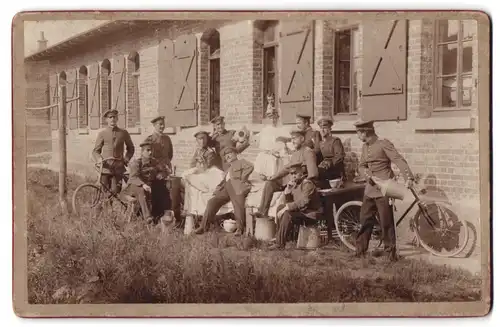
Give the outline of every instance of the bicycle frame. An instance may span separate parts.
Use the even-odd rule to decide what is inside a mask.
[[[104,163],[105,161],[110,160],[122,161],[124,159],[122,159],[111,157],[107,158],[104,158],[95,164],[98,171],[98,177],[97,184],[100,184],[100,188],[110,195],[108,198],[112,197],[119,201],[122,206],[127,207],[127,204],[122,201],[119,197],[118,194],[120,193],[115,193],[106,186],[102,181],[102,174]],[[124,180],[127,173],[126,173],[122,176],[122,180]]]
[[[420,198],[417,193],[413,187],[411,187],[410,190],[415,198],[411,205],[409,206],[400,218],[396,223],[396,226],[400,226],[399,225],[404,219],[408,213],[412,210],[415,205],[416,204],[417,204],[422,212],[423,215],[429,224],[434,228],[435,224],[432,218],[428,217],[426,210],[422,205],[421,202]]]

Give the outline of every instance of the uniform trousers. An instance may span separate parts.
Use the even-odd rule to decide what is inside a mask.
[[[294,224],[304,224],[307,226],[314,225],[317,221],[308,217],[299,211],[293,211],[291,212],[287,210],[283,215],[279,221],[278,230],[276,236],[276,243],[281,246],[284,246],[286,242],[287,236],[291,231]]]
[[[109,190],[115,194],[118,194],[121,190],[121,181],[123,177],[121,174],[113,174],[103,173],[101,176],[101,183]]]
[[[165,210],[171,210],[171,201],[169,191],[164,180],[154,180],[151,185],[152,211],[152,215],[155,217],[160,217],[164,214]]]
[[[133,184],[129,184],[125,190],[124,189],[124,193],[132,196],[136,198],[138,201],[140,205],[142,213],[144,218],[151,218],[152,216],[151,211],[151,193],[145,191],[142,186],[140,186]]]
[[[266,181],[264,185],[264,187],[259,208],[259,212],[264,215],[267,215],[271,204],[274,192],[282,191],[286,188],[282,185],[281,180],[281,179],[277,180],[271,181]]]
[[[382,231],[382,235],[384,246],[384,250],[388,252],[389,256],[395,256],[396,252],[396,239],[394,217],[392,207],[389,203],[389,198],[383,197],[372,198],[365,195],[363,201],[360,212],[361,228],[358,234],[356,243],[357,253],[362,254],[366,253],[374,226],[376,222],[375,214],[378,213],[379,218]]]
[[[224,183],[223,187],[215,192],[214,196],[208,201],[207,206],[202,219],[201,226],[205,231],[208,223],[213,221],[214,218],[221,207],[231,201],[234,209],[234,214],[237,226],[238,229],[243,232],[245,227],[245,202],[246,196],[249,192],[242,194],[236,194],[236,193],[231,183],[225,182]]]

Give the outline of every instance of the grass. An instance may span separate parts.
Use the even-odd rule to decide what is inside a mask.
[[[267,245],[252,238],[237,238],[222,233],[212,232],[199,236],[186,236],[175,230],[148,229],[140,222],[127,223],[117,214],[98,218],[64,217],[58,210],[57,175],[47,170],[33,169],[28,173],[28,282],[29,302],[35,304],[70,303],[247,303],[346,302],[471,301],[480,299],[481,280],[466,271],[431,264],[420,260],[405,259],[390,265],[382,258],[350,259],[350,253],[337,250],[320,249],[315,251],[288,250],[284,251],[267,251]],[[70,194],[82,180],[73,177],[68,179]]]

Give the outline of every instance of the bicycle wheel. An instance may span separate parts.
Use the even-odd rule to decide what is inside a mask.
[[[446,204],[438,202],[421,202],[421,206],[415,215],[413,225],[417,239],[424,249],[437,256],[442,257],[452,257],[462,252],[467,244],[469,235],[468,227],[465,221],[456,215]]]
[[[334,218],[336,231],[339,237],[346,247],[353,251],[356,251],[356,240],[358,232],[361,228],[360,213],[362,202],[360,201],[348,201],[342,205],[336,213]],[[372,236],[370,241],[369,248],[376,248],[380,246],[381,234],[380,224],[376,223],[372,231]],[[379,221],[377,215],[376,217],[377,222]]]
[[[104,195],[100,188],[96,185],[91,183],[86,183],[78,186],[73,194],[72,199],[72,205],[73,211],[77,216],[82,217],[88,215],[92,215],[97,213],[97,210],[102,203]]]

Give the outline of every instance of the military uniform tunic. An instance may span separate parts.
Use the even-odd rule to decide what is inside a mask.
[[[327,181],[333,179],[342,177],[344,174],[344,163],[345,153],[344,148],[342,142],[340,138],[330,135],[320,141],[320,149],[323,160],[318,164],[319,172],[319,179],[322,181]]]
[[[113,157],[111,158],[124,159],[126,164],[133,157],[135,149],[129,133],[124,129],[117,127],[106,127],[98,133],[93,151],[93,155],[96,160],[101,156],[103,159]],[[112,165],[120,165],[115,167],[117,171],[114,171],[111,166],[107,168],[104,164],[103,173],[112,174],[120,174],[124,172],[124,167],[116,162]],[[124,156],[125,145],[127,150]]]
[[[147,137],[145,141],[148,141],[152,143],[152,156],[160,162],[170,168],[171,168],[171,163],[173,156],[173,147],[172,142],[169,136],[165,134],[155,133]]]
[[[393,178],[395,176],[390,163],[394,163],[402,173],[405,180],[414,177],[407,162],[395,148],[392,142],[388,140],[376,138],[369,144],[363,144],[359,166],[361,174],[368,179],[371,175],[384,180]],[[382,193],[373,185],[368,182],[364,193],[371,198],[382,197]]]

